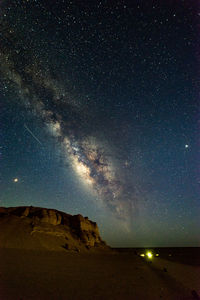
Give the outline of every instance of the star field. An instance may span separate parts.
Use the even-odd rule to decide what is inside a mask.
[[[199,246],[199,172],[197,163],[199,156],[198,134],[199,130],[198,120],[199,116],[198,81],[199,8],[196,1],[159,1],[152,4],[145,1],[94,1],[88,4],[77,1],[13,1],[3,0],[0,5],[0,121],[2,125],[0,131],[0,190],[0,206],[28,205],[50,207],[74,214],[79,213],[87,215],[98,223],[103,237],[113,246]]]

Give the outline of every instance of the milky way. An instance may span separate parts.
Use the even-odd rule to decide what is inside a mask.
[[[143,246],[150,245],[175,246],[192,245],[196,246],[200,235],[198,230],[199,226],[199,174],[197,170],[199,126],[197,121],[199,114],[198,70],[199,10],[198,1],[131,1],[109,1],[21,0],[2,0],[0,4],[0,150],[0,204],[6,206],[29,205],[48,206],[71,213],[81,213],[97,221],[100,227],[108,236],[104,238],[114,246]]]
[[[63,85],[62,81],[51,74],[51,70],[42,64],[39,59],[24,53],[23,49],[15,49],[9,36],[4,35],[0,53],[1,69],[1,76],[3,76],[4,81],[8,81],[18,93],[23,104],[27,107],[32,109],[33,113],[40,117],[46,125],[49,131],[55,138],[59,147],[61,147],[64,153],[71,163],[73,169],[79,180],[98,196],[104,206],[106,207],[117,217],[125,220],[131,216],[137,198],[134,192],[134,188],[127,185],[123,172],[119,172],[113,161],[112,157],[116,157],[114,152],[108,157],[107,150],[104,142],[98,140],[98,132],[94,137],[92,129],[90,129],[90,114],[93,112],[89,112],[74,99]]]

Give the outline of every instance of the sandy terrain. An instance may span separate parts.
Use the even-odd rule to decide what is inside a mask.
[[[19,300],[32,299],[76,299],[147,299],[199,299],[197,294],[200,294],[200,281],[198,278],[200,274],[200,266],[188,265],[170,261],[160,258],[154,258],[151,263],[131,252],[111,253],[107,252],[103,253],[72,253],[66,252],[5,249],[0,249],[0,299],[6,300],[15,299]]]

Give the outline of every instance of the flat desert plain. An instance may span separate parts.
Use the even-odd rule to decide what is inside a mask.
[[[154,254],[159,250],[159,257],[154,257],[150,260],[139,256],[146,249],[116,249],[111,251],[80,253],[61,251],[26,250],[14,249],[0,249],[0,300],[7,300],[13,299],[20,300],[34,299],[39,300],[68,299],[66,300],[93,299],[150,299],[154,300],[159,299],[200,299],[200,257],[199,248],[166,248],[154,250]]]

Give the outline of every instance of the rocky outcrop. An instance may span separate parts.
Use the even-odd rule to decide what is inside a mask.
[[[87,246],[92,247],[102,243],[99,232],[98,227],[96,223],[91,221],[86,217],[85,218],[81,215],[74,215],[76,216],[72,216],[70,224],[71,224],[72,228],[75,228],[76,230],[77,235],[80,237],[81,241],[85,243]]]
[[[24,248],[28,249],[37,248],[43,248],[51,250],[63,250],[85,251],[89,249],[107,249],[109,248],[101,238],[99,232],[97,224],[89,220],[88,218],[81,215],[72,215],[53,209],[35,207],[29,206],[31,207],[8,207],[10,208],[0,207],[0,248]]]

